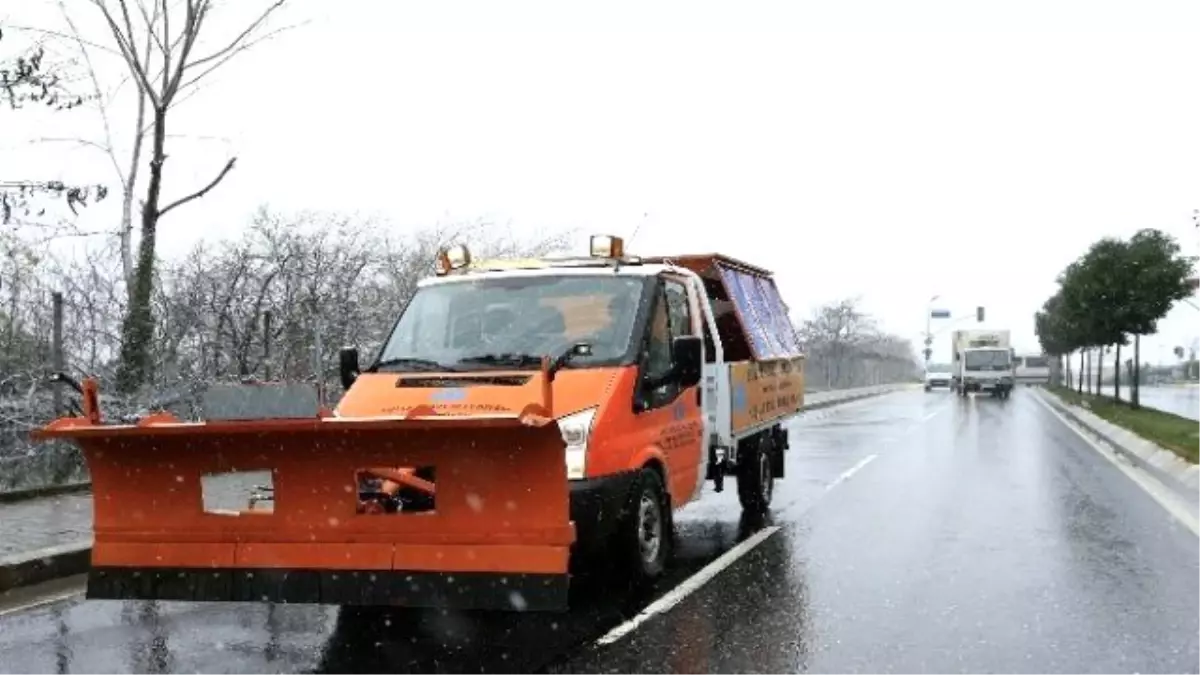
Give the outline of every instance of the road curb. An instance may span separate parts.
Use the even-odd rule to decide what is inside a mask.
[[[90,567],[92,546],[90,542],[55,546],[28,553],[0,557],[0,594],[12,589],[39,583],[63,577],[86,573]],[[804,405],[801,409],[802,413],[823,409],[900,391],[916,385],[885,385],[880,388],[830,400]],[[65,486],[56,486],[0,495],[0,501],[11,501],[74,492],[82,492],[90,489],[91,483],[79,483]],[[12,497],[16,493],[24,496]]]
[[[31,552],[0,557],[0,595],[15,588],[32,585],[59,578],[85,573],[90,569],[92,546],[91,542],[77,542],[77,543],[55,546]]]
[[[89,481],[58,485],[44,486],[33,488],[0,492],[0,503],[10,503],[38,498],[89,491],[93,484]]]
[[[1200,503],[1200,467],[1191,464],[1174,453],[1150,441],[1106,420],[1083,408],[1068,403],[1052,392],[1039,387],[1035,393],[1069,419],[1078,425],[1091,436],[1109,446],[1117,453],[1148,473],[1170,490],[1194,504]]]
[[[906,389],[918,385],[896,385],[855,395],[809,404],[807,403],[802,406],[800,412],[803,413],[822,409],[874,397],[892,393]]]

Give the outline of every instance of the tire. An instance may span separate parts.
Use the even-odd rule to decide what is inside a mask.
[[[772,446],[766,433],[746,440],[743,447],[739,450],[737,474],[738,495],[740,503],[744,511],[754,514],[762,513],[768,510],[773,496],[774,478],[771,459]]]
[[[651,583],[663,574],[669,556],[673,534],[670,504],[660,473],[654,469],[644,468],[639,472],[620,531],[621,546],[626,560],[625,566],[634,585],[642,585]]]

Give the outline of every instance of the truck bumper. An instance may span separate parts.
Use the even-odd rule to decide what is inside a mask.
[[[1009,391],[1014,387],[1012,383],[1001,382],[994,380],[985,380],[983,381],[966,382],[961,386],[964,392],[972,392],[999,393]]]
[[[86,596],[90,599],[133,599],[208,602],[260,602],[373,606],[398,606],[431,608],[536,611],[563,611],[567,608],[568,576],[559,574],[501,573],[484,572],[456,573],[418,571],[370,570],[235,569],[101,567],[90,570]]]
[[[389,570],[351,570],[256,568],[202,568],[97,566],[90,570],[86,595],[90,599],[129,599],[204,602],[261,602],[363,606],[390,606],[511,611],[561,611],[566,609],[570,581],[568,575],[506,572],[448,572]],[[570,482],[570,513],[578,532],[575,546],[580,552],[597,553],[616,532],[637,472],[627,472],[610,476]]]
[[[575,552],[586,555],[598,552],[617,530],[624,510],[629,502],[630,494],[637,476],[634,470],[608,476],[570,481],[570,517],[574,524],[576,533]]]

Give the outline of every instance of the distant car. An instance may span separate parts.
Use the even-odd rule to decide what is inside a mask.
[[[938,364],[929,367],[926,371],[924,388],[927,393],[936,387],[940,387],[950,389],[952,384],[952,379],[951,368],[947,365]]]

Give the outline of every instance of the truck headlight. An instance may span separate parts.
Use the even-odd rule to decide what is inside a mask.
[[[592,423],[597,409],[594,407],[562,417],[557,421],[565,444],[567,475],[568,480],[576,480],[583,479],[586,475],[586,464],[588,445]]]

